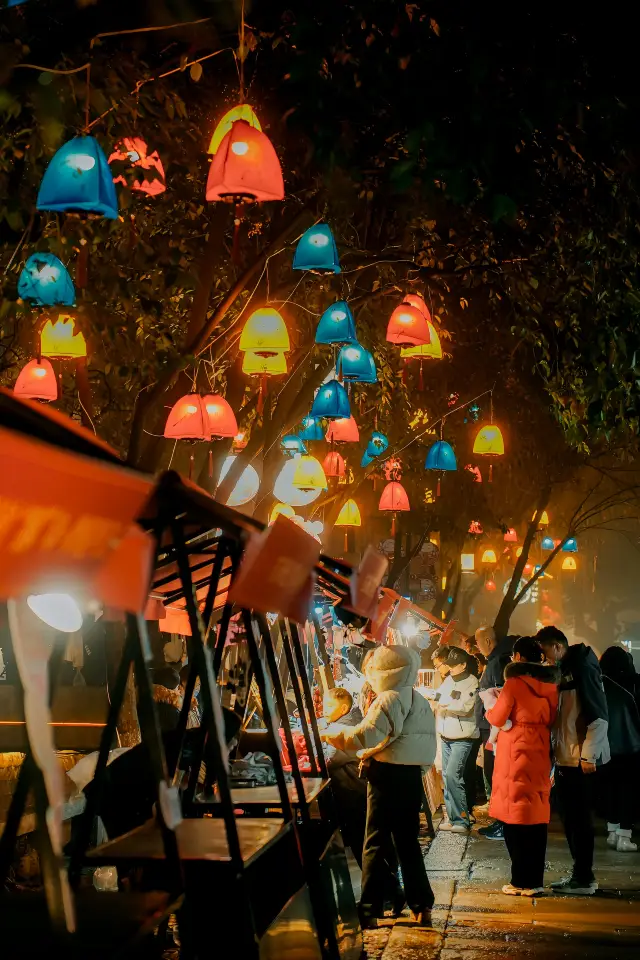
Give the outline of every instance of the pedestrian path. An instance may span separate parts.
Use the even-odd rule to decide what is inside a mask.
[[[533,899],[508,897],[501,893],[501,886],[509,880],[509,861],[504,843],[487,841],[474,834],[468,838],[439,831],[430,846],[425,860],[436,898],[432,929],[415,928],[406,920],[390,921],[379,929],[366,933],[367,956],[372,960],[519,960],[566,958],[570,960],[640,960],[640,854],[620,854],[607,848],[603,837],[597,840],[596,870],[601,889],[595,897],[584,898],[550,895]],[[546,883],[564,876],[569,870],[570,860],[560,825],[553,824],[548,845]]]

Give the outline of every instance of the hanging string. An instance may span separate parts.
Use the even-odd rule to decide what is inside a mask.
[[[86,84],[85,107],[85,122],[83,131],[83,135],[86,135],[89,129],[90,102],[91,84],[91,65],[89,61],[86,66]]]
[[[241,0],[241,13],[239,35],[239,90],[240,104],[244,103],[245,88],[244,79],[244,64],[246,52],[245,47],[245,0]]]

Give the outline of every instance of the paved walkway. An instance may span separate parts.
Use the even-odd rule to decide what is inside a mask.
[[[596,869],[601,890],[592,898],[580,898],[549,895],[532,900],[504,896],[501,892],[502,885],[509,880],[509,861],[504,844],[485,840],[474,834],[467,838],[439,831],[426,854],[426,864],[436,896],[436,907],[433,912],[433,929],[419,929],[402,919],[365,934],[367,957],[382,960],[524,960],[542,957],[546,960],[588,958],[595,960],[640,960],[640,854],[620,854],[607,848],[604,837],[597,838]],[[570,863],[560,824],[553,824],[547,854],[546,883],[564,876]]]

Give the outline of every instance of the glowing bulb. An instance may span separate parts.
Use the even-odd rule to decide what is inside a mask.
[[[55,282],[59,277],[59,271],[56,267],[46,264],[38,271],[38,280],[41,282]]]
[[[130,150],[127,155],[129,159],[132,163],[135,163],[141,159],[140,155],[137,151],[133,150]]]
[[[403,633],[405,637],[410,638],[414,637],[418,634],[419,630],[419,625],[416,620],[412,618],[408,618],[403,627],[401,632]]]
[[[413,316],[407,313],[403,313],[398,316],[398,322],[405,324],[412,324],[414,320]]]
[[[240,156],[246,155],[249,149],[248,143],[244,141],[234,141],[231,146],[232,151],[235,155]]]
[[[332,320],[339,322],[345,320],[347,315],[345,311],[341,310],[334,310],[331,315]]]
[[[323,233],[317,233],[309,237],[309,242],[318,247],[323,247],[328,245],[330,237]]]
[[[198,407],[194,405],[190,404],[186,406],[186,413],[191,414],[197,413],[198,409]]]
[[[221,410],[220,405],[211,403],[206,405],[206,409],[208,414],[213,416],[217,414]]]
[[[33,370],[33,376],[40,378],[47,376],[47,370],[42,366],[36,366]]]
[[[32,595],[27,596],[27,604],[33,613],[46,624],[56,630],[67,633],[74,633],[81,628],[83,619],[81,610],[73,597],[65,593],[48,593],[50,594]]]
[[[67,165],[75,169],[79,172],[85,172],[91,170],[95,165],[96,161],[94,157],[86,154],[70,154],[66,161]]]
[[[347,359],[351,361],[355,361],[359,359],[361,354],[357,348],[352,347],[345,349],[345,355]]]

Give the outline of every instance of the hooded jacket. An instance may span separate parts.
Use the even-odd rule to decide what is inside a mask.
[[[640,713],[635,699],[632,693],[607,675],[603,673],[603,681],[608,711],[608,726],[607,731],[610,750],[612,756],[623,756],[640,752]]]
[[[550,731],[556,716],[560,675],[560,669],[527,662],[512,662],[505,669],[505,684],[494,707],[487,711],[487,718],[493,726],[503,727],[507,720],[511,721],[511,728],[498,732],[497,747],[489,811],[491,816],[507,824],[533,824],[548,823],[550,818],[550,774],[551,770]]]
[[[516,636],[508,636],[501,639],[488,657],[485,670],[480,678],[479,685],[480,691],[496,687],[501,688],[504,683],[504,671],[510,660]],[[489,732],[490,725],[486,718],[484,706],[482,700],[478,697],[475,708],[475,719],[480,731]]]
[[[335,731],[329,729],[322,737],[340,750],[356,753],[360,760],[375,756],[376,761],[406,765],[429,766],[433,763],[436,751],[435,722],[429,702],[413,689],[420,664],[420,657],[414,649],[398,645],[378,646],[366,663],[365,676],[376,695],[362,722],[356,726]]]
[[[478,680],[468,669],[454,676],[450,672],[435,692],[434,701],[437,705],[437,731],[445,740],[477,739],[479,735],[475,714],[478,686]]]
[[[561,766],[578,767],[581,759],[600,765],[607,763],[610,758],[608,739],[608,711],[600,666],[594,651],[587,645],[581,643],[570,646],[559,665],[562,676],[560,686],[560,701],[557,717],[552,733],[552,742],[556,763]]]

